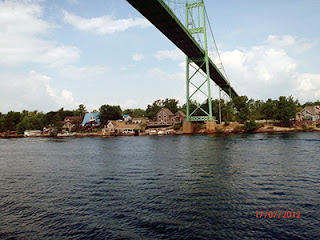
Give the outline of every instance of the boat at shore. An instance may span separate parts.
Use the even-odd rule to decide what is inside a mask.
[[[76,135],[76,133],[74,132],[70,133],[66,132],[67,133],[59,133],[58,132],[57,137],[71,137]]]

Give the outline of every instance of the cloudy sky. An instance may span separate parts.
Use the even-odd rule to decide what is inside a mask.
[[[45,112],[63,107],[67,109],[76,109],[81,102],[90,110],[97,109],[103,104],[121,105],[122,109],[139,107],[144,108],[155,100],[167,98],[177,98],[182,105],[185,100],[185,57],[174,45],[146,20],[125,0],[0,0],[0,112],[5,113],[11,110],[39,110]],[[320,0],[270,0],[266,1],[246,0],[205,0],[206,7],[223,63],[231,83],[238,93],[256,99],[278,98],[280,95],[296,97],[301,102],[320,100],[320,69],[319,65],[320,41]],[[213,90],[213,98],[218,98],[218,91]],[[178,14],[182,4],[175,8]]]

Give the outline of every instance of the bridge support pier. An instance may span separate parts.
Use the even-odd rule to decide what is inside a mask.
[[[209,133],[213,133],[217,130],[215,130],[216,126],[216,122],[214,121],[210,122],[212,121],[206,121],[206,132]]]
[[[183,133],[186,134],[192,134],[194,131],[193,122],[184,122],[183,125]]]

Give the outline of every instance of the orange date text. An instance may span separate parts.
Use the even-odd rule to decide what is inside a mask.
[[[256,211],[256,218],[300,218],[300,211]]]

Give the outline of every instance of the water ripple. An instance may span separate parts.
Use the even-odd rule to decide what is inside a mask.
[[[28,139],[0,140],[0,239],[319,239],[320,174],[320,164],[318,160],[319,135],[315,133],[293,133],[291,134],[266,134],[219,136],[209,135],[160,137],[118,138]],[[300,211],[302,218],[256,218],[256,211]]]

